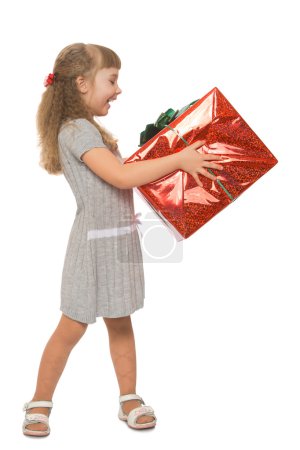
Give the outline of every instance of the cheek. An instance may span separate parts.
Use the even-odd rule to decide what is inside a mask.
[[[106,101],[106,98],[104,94],[103,96],[103,92],[98,92],[98,93],[95,98],[95,99],[97,102],[101,102],[102,103]]]

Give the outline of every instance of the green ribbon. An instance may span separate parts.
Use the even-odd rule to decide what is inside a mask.
[[[179,116],[198,100],[195,100],[181,109],[176,111],[170,108],[165,112],[160,114],[160,115],[154,124],[148,124],[147,125],[144,131],[140,133],[140,147],[153,137]]]
[[[160,114],[160,115],[154,124],[148,124],[143,132],[140,133],[140,146],[144,145],[144,144],[158,133],[158,132],[167,127],[178,135],[188,147],[190,145],[180,134],[180,133],[169,125],[173,121],[189,108],[192,105],[199,100],[195,100],[181,109],[176,111],[170,108],[165,112]],[[236,200],[229,191],[225,187],[219,179],[215,179],[221,188],[230,199],[232,201]],[[208,168],[207,170],[213,175],[216,176],[212,170]]]

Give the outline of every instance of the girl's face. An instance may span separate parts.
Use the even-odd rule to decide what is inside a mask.
[[[115,68],[104,68],[97,71],[93,84],[90,80],[84,80],[82,86],[78,85],[80,90],[83,95],[83,98],[93,116],[103,116],[107,115],[109,110],[110,106],[109,102],[117,99],[117,96],[122,92],[118,85],[118,80],[119,70]]]

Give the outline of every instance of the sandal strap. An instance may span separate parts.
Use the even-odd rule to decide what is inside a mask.
[[[141,404],[145,404],[143,400],[139,395],[135,394],[127,394],[125,395],[121,395],[119,398],[120,404],[127,401],[132,400],[139,400],[143,403]]]
[[[135,409],[131,410],[127,417],[127,421],[129,425],[133,426],[136,425],[140,425],[136,422],[138,418],[139,417],[145,415],[149,415],[153,416],[153,421],[156,421],[156,416],[155,416],[153,408],[150,406],[140,406],[142,407],[133,408]]]
[[[23,411],[25,411],[28,409],[34,408],[37,407],[47,407],[52,408],[53,406],[53,402],[51,401],[31,401],[33,402],[29,402],[25,403],[23,407]]]
[[[44,414],[26,414],[24,422],[24,426],[28,425],[29,424],[39,423],[43,423],[47,425],[48,427],[49,423],[49,417]]]

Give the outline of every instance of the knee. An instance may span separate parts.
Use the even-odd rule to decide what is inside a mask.
[[[73,347],[81,338],[87,330],[88,324],[76,321],[68,317],[63,315],[57,330],[61,339],[62,339],[65,345],[69,347]]]
[[[131,331],[132,327],[131,318],[130,316],[124,316],[126,317],[113,318],[109,318],[103,317],[103,319],[106,325],[109,332],[123,333],[126,332]]]

